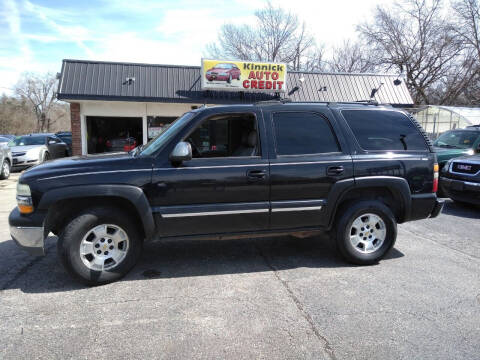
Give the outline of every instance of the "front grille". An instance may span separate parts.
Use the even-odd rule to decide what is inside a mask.
[[[480,172],[480,164],[476,164],[459,162],[453,162],[452,169],[453,172],[469,174],[476,174],[479,170]]]

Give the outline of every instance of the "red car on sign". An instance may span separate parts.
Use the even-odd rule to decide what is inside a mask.
[[[230,83],[232,79],[240,80],[240,76],[241,72],[239,68],[235,64],[227,63],[220,63],[217,64],[206,72],[206,79],[209,81],[215,81],[213,80],[221,81],[225,81],[228,83]]]

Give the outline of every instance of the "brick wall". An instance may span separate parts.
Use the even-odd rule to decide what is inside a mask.
[[[80,103],[70,103],[71,122],[72,140],[72,149],[73,155],[81,155],[82,150],[81,149],[81,128],[80,107]]]

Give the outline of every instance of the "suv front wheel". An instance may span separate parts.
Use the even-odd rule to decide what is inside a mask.
[[[387,206],[381,202],[372,200],[373,201],[360,201],[352,203],[345,207],[336,224],[335,230],[337,249],[347,261],[360,265],[366,265],[373,264],[384,257],[393,247],[395,243],[397,233],[397,229],[395,217]]]
[[[70,221],[60,235],[57,246],[57,252],[67,271],[78,280],[88,285],[98,285],[115,281],[124,276],[135,264],[140,256],[142,248],[142,239],[137,227],[125,213],[115,208],[105,207],[97,207],[86,210]]]

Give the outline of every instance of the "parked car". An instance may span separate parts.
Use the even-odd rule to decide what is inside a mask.
[[[458,157],[448,161],[441,170],[440,185],[442,192],[456,202],[480,205],[480,155],[476,155],[472,156]]]
[[[11,149],[13,158],[13,168],[24,168],[36,165],[50,159],[54,159],[68,156],[68,146],[63,141],[53,134],[48,134],[42,133],[40,134],[34,134],[19,136],[9,142],[8,145]]]
[[[222,81],[226,81],[227,83],[231,83],[232,79],[240,80],[241,71],[235,64],[227,63],[221,63],[216,65],[212,69],[207,70],[206,75],[206,79],[209,81],[215,81],[213,80]]]
[[[339,251],[348,262],[364,265],[376,263],[394,247],[398,223],[436,217],[441,211],[444,201],[437,199],[438,171],[435,152],[419,124],[406,113],[392,108],[366,104],[265,102],[254,105],[222,106],[192,110],[179,118],[163,133],[147,144],[129,153],[89,156],[51,161],[24,172],[19,179],[17,190],[18,206],[9,215],[11,238],[35,256],[44,254],[44,238],[50,231],[58,235],[58,254],[68,272],[81,281],[91,285],[114,281],[126,274],[139,259],[143,242],[158,239],[192,239],[295,234],[316,231],[329,231],[335,239]]]
[[[12,164],[13,160],[12,159],[12,154],[10,149],[7,144],[8,143],[0,143],[0,162],[1,166],[0,171],[0,180],[8,179],[10,175],[10,171]]]
[[[7,138],[10,140],[14,139],[16,136],[14,135],[4,134],[0,134],[0,137]]]
[[[444,133],[433,143],[435,151],[437,152],[438,160],[440,167],[443,167],[448,160],[457,157],[480,153],[480,127],[472,127],[474,126],[463,129],[457,129],[448,131]]]
[[[5,136],[0,136],[0,144],[7,144],[13,139],[5,137],[3,137]]]
[[[111,139],[106,141],[105,145],[108,152],[127,152],[133,150],[136,146],[137,148],[137,142],[135,138],[133,137],[128,136],[126,137],[122,137]]]
[[[72,133],[70,132],[58,132],[54,134],[59,138],[65,143],[67,144],[68,148],[68,156],[72,156]]]

